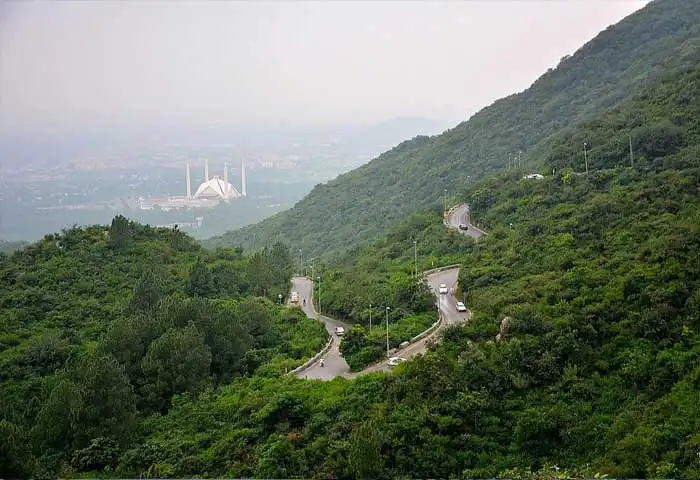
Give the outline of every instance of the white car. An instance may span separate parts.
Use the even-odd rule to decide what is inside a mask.
[[[345,331],[343,327],[341,326],[339,326],[335,328],[335,334],[338,336],[343,336]]]
[[[465,312],[468,310],[463,302],[457,302],[456,305],[456,309],[460,312]]]
[[[388,362],[388,366],[390,367],[394,367],[400,364],[401,363],[406,361],[406,359],[401,357],[391,357]]]
[[[447,284],[440,284],[438,289],[440,294],[446,294],[448,293],[448,289],[446,285]]]

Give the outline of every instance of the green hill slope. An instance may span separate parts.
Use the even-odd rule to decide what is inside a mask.
[[[523,151],[523,161],[533,163],[539,160],[528,153],[538,144],[560,129],[618,101],[644,85],[646,80],[674,66],[689,64],[689,56],[700,48],[700,5],[694,0],[656,0],[643,9],[604,31],[570,57],[563,59],[558,67],[546,73],[524,92],[501,99],[453,129],[434,137],[419,137],[401,144],[365,165],[323,185],[319,185],[293,208],[260,223],[211,240],[208,244],[240,244],[247,246],[280,240],[302,249],[310,256],[331,255],[341,249],[379,237],[386,228],[413,212],[442,208],[444,189],[450,197],[467,182],[503,168],[508,162],[508,154]]]
[[[231,248],[207,254],[191,237],[174,230],[149,228],[116,216],[111,228],[99,226],[66,230],[60,235],[50,235],[9,255],[0,252],[0,478],[72,478],[77,472],[101,469],[114,464],[120,448],[127,448],[139,434],[139,425],[151,414],[168,412],[173,396],[193,395],[241,376],[277,377],[315,354],[325,344],[327,332],[320,322],[306,318],[299,309],[286,310],[275,304],[278,294],[288,291],[293,258],[282,244],[249,257]]]
[[[148,471],[180,477],[199,475],[272,478],[613,478],[700,478],[700,415],[700,201],[700,67],[677,70],[612,110],[558,135],[541,147],[544,168],[557,167],[560,173],[540,180],[526,180],[516,171],[496,174],[470,186],[458,199],[471,201],[480,220],[492,229],[478,244],[447,231],[438,234],[439,216],[416,216],[354,256],[358,266],[324,270],[324,300],[329,308],[367,326],[365,306],[371,300],[398,302],[410,299],[402,282],[413,266],[413,239],[426,230],[418,257],[422,269],[430,256],[461,263],[460,285],[475,316],[468,326],[448,329],[438,348],[395,369],[393,375],[371,375],[352,381],[313,382],[293,379],[239,382],[199,401],[183,401],[167,417],[151,421],[147,439],[121,458],[118,472],[132,478]],[[580,154],[568,146],[584,139],[594,146],[590,174],[575,174],[566,166],[580,161]],[[628,142],[628,132],[635,131],[636,167],[627,167],[628,151],[600,155]],[[663,124],[662,135],[655,129],[635,130],[649,124]],[[505,316],[510,318],[500,340],[495,340]]]

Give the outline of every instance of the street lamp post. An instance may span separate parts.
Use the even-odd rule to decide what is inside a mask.
[[[319,276],[317,277],[318,283],[318,310],[319,316],[321,313],[321,277]]]
[[[281,295],[283,294],[278,294],[278,302],[281,306],[281,301],[283,296]]]
[[[302,276],[303,276],[303,261],[302,250],[300,247],[299,252],[299,256],[300,268],[299,275]]]
[[[372,305],[370,302],[369,307],[369,331],[371,334],[372,322]]]
[[[584,157],[586,173],[588,173],[588,169],[587,152],[587,143],[585,142],[583,143],[584,151]]]
[[[386,308],[386,340],[387,358],[389,358],[389,316],[388,318],[390,308],[388,305]]]
[[[418,241],[414,240],[414,276],[417,277],[417,242]]]

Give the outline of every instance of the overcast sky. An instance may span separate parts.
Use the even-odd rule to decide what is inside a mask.
[[[415,115],[459,121],[501,97],[527,88],[538,76],[607,27],[649,2],[630,0],[468,1],[354,2],[251,2],[219,1],[188,3],[183,1],[137,2],[118,1],[40,2],[0,2],[0,128],[48,126],[79,128],[87,126],[170,124],[198,127],[213,125],[308,125],[383,121],[394,116]]]

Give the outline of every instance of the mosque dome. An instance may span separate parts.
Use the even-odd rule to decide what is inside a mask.
[[[194,198],[217,198],[226,200],[229,199],[236,199],[242,196],[240,192],[231,184],[218,176],[214,176],[206,182],[202,183],[194,194]]]

